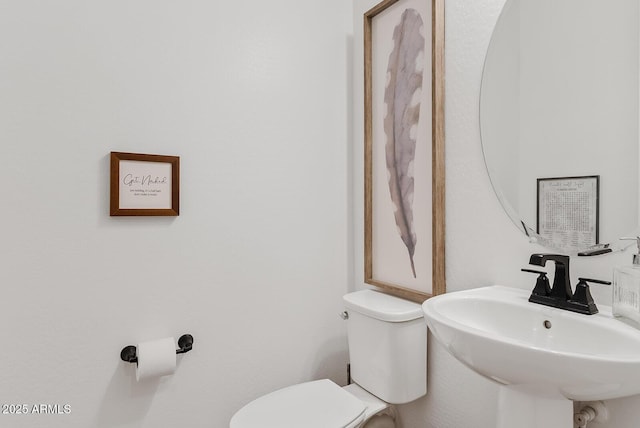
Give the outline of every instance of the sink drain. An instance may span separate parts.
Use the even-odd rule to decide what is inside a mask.
[[[550,329],[552,327],[552,323],[548,320],[545,320],[543,323],[543,324],[546,329]]]

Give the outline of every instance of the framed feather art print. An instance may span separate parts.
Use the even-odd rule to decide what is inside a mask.
[[[364,274],[365,282],[410,299],[421,302],[430,297],[445,292],[444,225],[444,0],[384,0],[364,14],[365,124],[365,213]]]

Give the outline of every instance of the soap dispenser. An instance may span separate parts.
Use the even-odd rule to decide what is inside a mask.
[[[625,266],[614,268],[613,283],[612,310],[614,317],[627,321],[640,329],[640,237],[635,238],[620,238],[623,240],[636,240],[637,245],[633,259],[632,264]]]

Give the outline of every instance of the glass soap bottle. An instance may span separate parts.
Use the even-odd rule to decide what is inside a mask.
[[[614,268],[613,281],[612,312],[615,317],[635,326],[640,329],[640,237],[636,238],[620,238],[624,240],[636,240],[637,245],[636,252],[633,256],[633,261],[631,265]]]

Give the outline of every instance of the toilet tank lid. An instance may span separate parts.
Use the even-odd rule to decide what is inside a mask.
[[[344,295],[343,299],[346,307],[349,309],[379,320],[390,322],[404,322],[414,320],[419,318],[423,318],[423,312],[420,304],[406,300],[377,291],[366,289]]]

